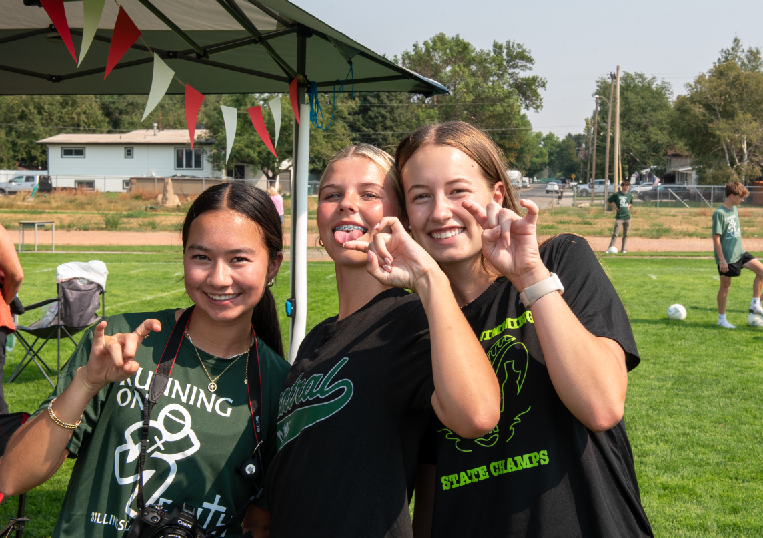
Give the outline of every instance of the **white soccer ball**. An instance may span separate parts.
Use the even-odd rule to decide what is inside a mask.
[[[678,304],[673,304],[667,309],[668,318],[672,320],[686,320],[686,309],[682,305]]]
[[[609,247],[607,251],[608,254],[616,254],[619,252],[617,247],[613,246],[611,247]]]
[[[763,328],[763,316],[759,314],[753,313],[748,314],[748,326],[754,327]]]

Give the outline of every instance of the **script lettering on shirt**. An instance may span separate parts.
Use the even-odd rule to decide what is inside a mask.
[[[547,465],[549,462],[548,450],[541,450],[541,451],[510,457],[505,460],[494,461],[487,465],[465,470],[456,474],[441,476],[440,479],[443,491],[465,486],[480,481],[484,481],[491,477],[496,477],[512,472],[530,469],[542,465]]]
[[[200,409],[204,409],[209,413],[214,412],[222,417],[230,417],[233,401],[229,398],[221,398],[213,393],[208,394],[204,388],[189,384],[182,386],[178,380],[171,378],[164,392],[164,397],[169,397]],[[138,407],[143,409],[140,399],[131,387],[134,386],[147,392],[154,371],[148,370],[144,383],[140,383],[144,368],[140,367],[134,377],[118,383],[122,387],[117,394],[117,402],[122,408],[128,405],[132,408]]]

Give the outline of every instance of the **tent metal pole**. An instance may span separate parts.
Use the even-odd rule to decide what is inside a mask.
[[[310,110],[309,103],[305,103],[305,91],[301,88],[299,107],[300,120],[307,122],[299,131],[299,137],[297,159],[297,169],[295,185],[295,191],[292,195],[292,204],[296,202],[297,212],[293,210],[292,217],[296,222],[292,239],[292,252],[294,256],[291,261],[291,270],[294,277],[294,287],[292,296],[296,299],[296,307],[292,317],[291,341],[289,351],[289,362],[293,363],[300,345],[306,333],[307,301],[307,262],[306,258],[307,246],[307,222],[308,218],[307,203],[307,194],[309,174],[309,120]]]
[[[307,181],[309,169],[309,105],[305,105],[306,85],[298,86],[298,97],[300,120],[306,122],[303,128],[294,118],[293,145],[293,178],[292,185],[290,263],[290,274],[291,294],[289,300],[292,306],[292,312],[290,318],[289,345],[289,362],[293,364],[300,344],[305,335],[307,303],[306,288],[306,246],[307,224]],[[297,38],[297,72],[304,77],[306,69],[306,47],[307,35],[303,32],[299,32]]]

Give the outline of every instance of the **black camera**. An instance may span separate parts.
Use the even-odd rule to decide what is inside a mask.
[[[193,508],[184,504],[180,507],[176,507],[168,513],[155,505],[146,505],[142,511],[133,521],[129,531],[125,538],[207,538],[204,529],[197,524],[196,515]]]

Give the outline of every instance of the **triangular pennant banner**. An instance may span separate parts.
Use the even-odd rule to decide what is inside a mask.
[[[279,137],[281,122],[281,98],[282,97],[278,96],[268,102],[272,114],[274,119],[275,129],[275,139],[274,146],[277,147]]]
[[[237,108],[221,105],[221,108],[224,120],[226,133],[226,164],[227,164],[236,133],[237,125]]]
[[[298,77],[294,77],[296,78],[289,84],[289,92],[290,100],[294,116],[298,124],[300,124],[299,112],[298,97],[297,85],[298,81]]]
[[[140,36],[141,32],[120,5],[114,28],[111,41],[107,63],[104,79],[105,79],[127,51],[137,40]]]
[[[40,3],[58,32],[75,62],[77,62],[77,58],[71,36],[70,30],[66,16],[63,0],[41,0]]]
[[[161,100],[165,94],[171,82],[174,75],[174,71],[166,65],[156,53],[154,53],[153,76],[152,83],[145,110],[141,122],[152,112],[155,107]]]
[[[189,133],[191,147],[193,150],[195,135],[195,127],[199,111],[205,96],[187,84],[185,88],[185,111],[187,126]]]
[[[99,23],[105,4],[105,0],[83,0],[83,14],[84,18],[83,31],[78,67],[82,62],[91,44]]]
[[[276,153],[265,125],[261,106],[248,108],[248,113],[257,133],[274,156],[278,158]]]

